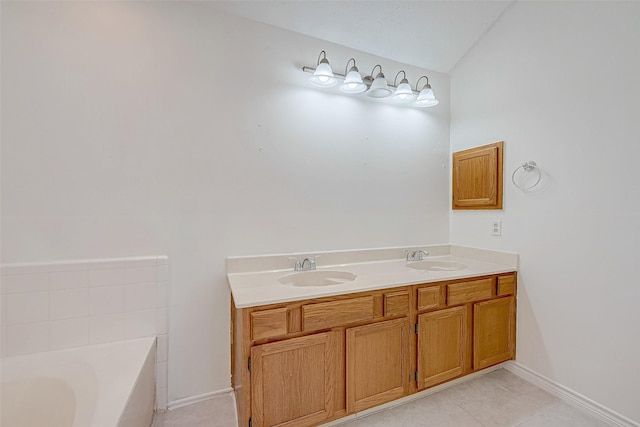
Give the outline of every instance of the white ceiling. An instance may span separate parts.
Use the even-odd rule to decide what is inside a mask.
[[[212,3],[217,7],[240,16],[325,40],[392,60],[436,71],[448,73],[493,24],[514,0],[474,0],[468,1],[446,0],[398,1],[321,1],[302,0],[294,1],[264,1],[217,1]]]

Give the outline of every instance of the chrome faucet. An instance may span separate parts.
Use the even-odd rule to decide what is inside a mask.
[[[316,265],[315,256],[314,256],[304,258],[301,262],[297,257],[291,257],[288,259],[294,260],[294,271],[308,271],[316,269]]]
[[[406,254],[407,253],[406,257],[406,261],[410,262],[411,261],[422,261],[423,259],[423,255],[427,256],[430,254],[429,253],[423,250],[417,249],[413,250],[405,250]]]

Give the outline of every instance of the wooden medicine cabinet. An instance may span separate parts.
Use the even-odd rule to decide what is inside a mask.
[[[478,210],[503,209],[503,141],[495,143],[456,152],[452,156],[452,210]]]

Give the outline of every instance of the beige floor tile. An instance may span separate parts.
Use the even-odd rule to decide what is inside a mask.
[[[156,414],[153,427],[237,427],[234,402],[231,394],[215,396],[211,399],[173,410]]]
[[[397,426],[401,427],[418,426],[461,427],[483,427],[480,423],[459,407],[451,402],[439,393],[436,393],[398,407],[385,410],[351,422],[341,425],[345,427],[362,427],[366,426],[375,427],[386,427]]]
[[[529,383],[504,370],[498,370],[481,377],[442,392],[448,398],[463,409],[485,427],[506,427],[515,426],[542,411],[550,408],[560,403],[559,399]]]
[[[504,369],[499,369],[485,375],[442,391],[399,406],[340,424],[341,427],[514,427],[606,427],[604,423],[560,401],[559,399]],[[157,414],[153,427],[236,427],[236,421],[234,401],[231,394],[226,394],[182,408]]]
[[[591,417],[583,412],[564,403],[561,403],[551,408],[543,411],[537,414],[533,417],[518,425],[518,427],[607,427],[607,424],[595,418]]]

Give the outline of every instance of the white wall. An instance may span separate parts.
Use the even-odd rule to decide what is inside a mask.
[[[640,322],[637,264],[640,257],[640,194],[637,165],[640,154],[640,97],[638,43],[640,39],[640,2],[516,2],[452,73],[452,107],[451,151],[501,140],[505,140],[505,175],[504,212],[452,212],[450,242],[520,252],[518,319],[518,362],[638,422],[640,410],[638,398],[640,339],[637,329]],[[511,173],[522,161],[535,160],[545,173],[539,191],[524,193],[511,185]],[[503,219],[503,237],[491,237],[489,220]]]
[[[229,297],[223,259],[233,255],[444,243],[448,240],[449,77],[402,65],[308,37],[226,15],[206,3],[166,2],[15,2],[2,2],[2,262],[166,254],[172,258],[170,300],[169,401],[229,387]],[[404,67],[412,82],[426,72],[442,104],[434,109],[422,110],[391,106],[322,92],[309,86],[300,66],[314,64],[321,49],[326,49],[337,72],[354,55],[364,73],[380,62],[389,79]]]

